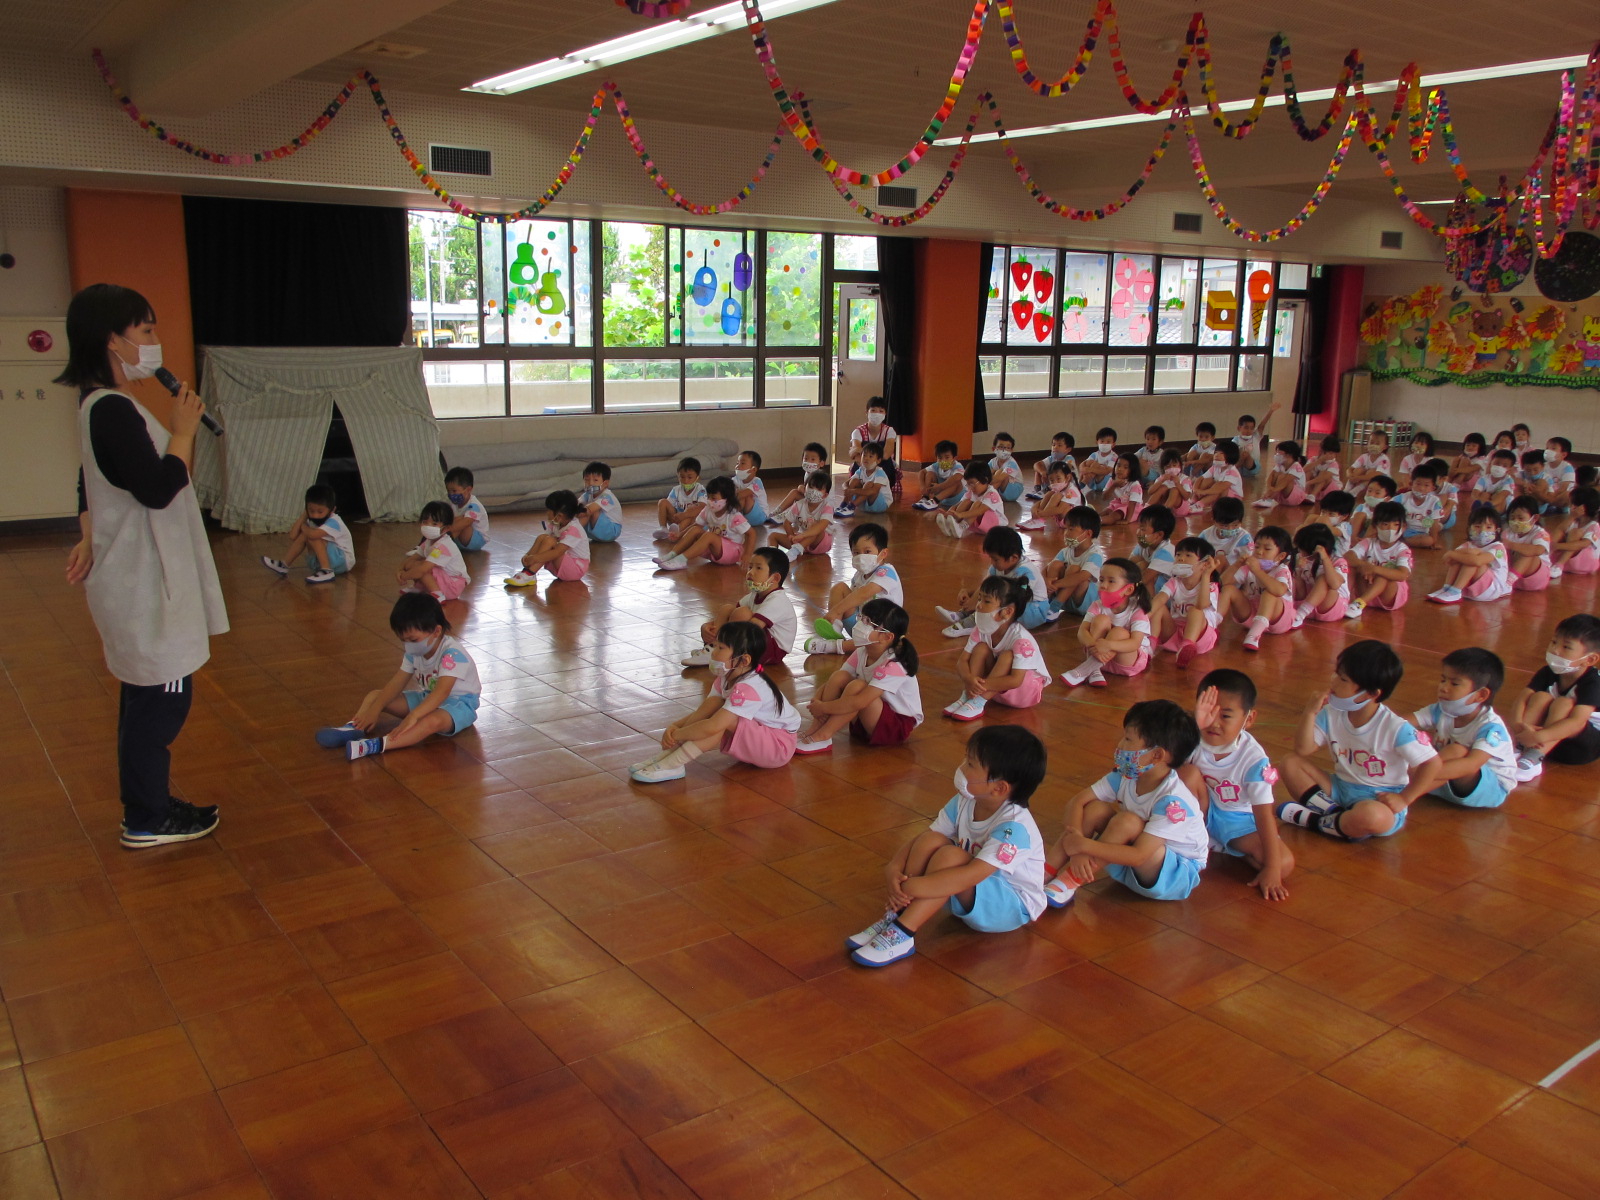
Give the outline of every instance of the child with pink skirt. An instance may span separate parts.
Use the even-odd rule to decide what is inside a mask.
[[[1340,456],[1342,445],[1338,435],[1329,434],[1322,436],[1318,455],[1309,461],[1306,468],[1307,481],[1306,492],[1315,500],[1332,491],[1343,490]]]
[[[793,757],[801,721],[801,711],[785,697],[758,663],[767,643],[767,629],[753,621],[729,621],[720,627],[709,665],[715,677],[711,692],[694,712],[668,726],[661,737],[662,752],[630,767],[630,777],[638,783],[656,783],[685,777],[687,764],[715,748],[737,760],[763,769],[785,766]]]
[[[1147,668],[1151,655],[1150,596],[1140,567],[1129,558],[1107,559],[1101,570],[1098,594],[1077,631],[1079,641],[1085,650],[1084,662],[1059,677],[1066,686],[1107,686],[1106,674],[1136,676]]]
[[[1294,573],[1294,594],[1297,600],[1292,627],[1297,629],[1308,620],[1327,622],[1343,621],[1351,600],[1350,572],[1346,559],[1336,553],[1334,533],[1327,525],[1301,525],[1294,535],[1296,562]]]
[[[959,538],[970,532],[986,533],[996,526],[1008,524],[1000,492],[992,486],[992,472],[986,463],[974,463],[965,469],[966,495],[948,511],[939,513],[935,519],[941,530],[950,536]]]
[[[583,579],[589,568],[591,559],[590,542],[587,531],[577,517],[580,511],[578,497],[569,490],[557,490],[547,497],[546,529],[523,557],[521,569],[503,581],[509,587],[528,587],[534,584],[540,570],[547,570],[559,581],[577,581]]]
[[[1026,578],[991,574],[978,587],[973,628],[956,668],[965,688],[957,700],[943,709],[945,716],[964,722],[979,719],[990,700],[1010,708],[1030,708],[1039,704],[1050,675],[1037,642],[1020,620],[1030,604],[1031,590]]]
[[[1178,451],[1169,449],[1162,452],[1160,463],[1160,473],[1146,490],[1146,505],[1162,505],[1170,509],[1176,518],[1183,518],[1197,511],[1193,499],[1193,481],[1183,472],[1183,457]]]
[[[1590,487],[1573,489],[1570,499],[1570,512],[1552,534],[1552,560],[1551,575],[1553,579],[1561,578],[1563,574],[1585,575],[1600,571],[1600,510],[1600,490]]]
[[[397,576],[400,594],[416,591],[431,593],[440,602],[458,599],[471,581],[460,549],[447,531],[455,518],[453,507],[442,501],[433,501],[423,506],[419,518],[420,543],[407,552]]]
[[[1108,490],[1109,497],[1104,523],[1108,525],[1119,523],[1136,523],[1144,506],[1144,489],[1141,480],[1141,465],[1135,453],[1118,455]]]
[[[1039,499],[1035,501],[1028,519],[1017,523],[1018,530],[1033,532],[1046,529],[1049,519],[1054,518],[1058,527],[1064,527],[1067,513],[1084,504],[1083,495],[1077,483],[1071,457],[1049,464],[1046,471],[1046,487]]]
[[[1344,615],[1352,619],[1359,618],[1366,607],[1395,612],[1404,607],[1409,598],[1409,581],[1414,569],[1413,550],[1403,539],[1406,522],[1405,507],[1398,502],[1388,501],[1378,504],[1368,527],[1371,535],[1363,539],[1354,547],[1348,563],[1352,577],[1352,598]]]
[[[1222,610],[1248,629],[1243,643],[1245,650],[1258,651],[1263,634],[1283,634],[1293,628],[1294,609],[1292,597],[1293,580],[1290,565],[1294,542],[1286,530],[1276,526],[1267,526],[1259,530],[1251,553],[1241,559],[1222,589],[1219,604]]]
[[[755,543],[755,530],[738,506],[736,486],[731,478],[722,475],[706,485],[707,500],[700,512],[667,554],[652,559],[660,569],[671,571],[686,569],[696,557],[718,565],[747,564]]]
[[[1215,581],[1217,564],[1211,555],[1211,544],[1201,537],[1186,537],[1176,544],[1172,572],[1159,586],[1150,615],[1153,639],[1159,648],[1176,654],[1178,667],[1186,668],[1195,657],[1211,652],[1218,640],[1221,615],[1219,604],[1219,586]]]
[[[1513,590],[1540,591],[1547,589],[1551,580],[1551,539],[1549,534],[1538,522],[1539,500],[1530,496],[1520,496],[1508,505],[1506,530],[1501,539],[1509,555]]]
[[[1453,605],[1465,599],[1484,602],[1500,599],[1511,595],[1510,555],[1500,540],[1503,527],[1502,515],[1489,507],[1472,514],[1468,541],[1446,552],[1444,558],[1447,567],[1444,585],[1428,595],[1427,600],[1438,604]]]
[[[1254,502],[1254,507],[1267,508],[1278,506],[1301,506],[1312,502],[1306,488],[1306,477],[1303,452],[1299,443],[1288,439],[1278,444],[1273,456],[1273,464],[1264,483],[1262,496]]]

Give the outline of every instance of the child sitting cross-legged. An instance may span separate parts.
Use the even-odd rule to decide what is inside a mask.
[[[851,633],[853,652],[816,693],[807,708],[811,716],[810,727],[799,735],[795,753],[805,755],[831,752],[835,735],[847,725],[852,735],[872,746],[902,745],[924,718],[917,675],[919,663],[914,646],[905,635],[910,619],[900,606],[880,597],[865,603]]]
[[[1185,670],[1195,657],[1210,652],[1216,645],[1221,618],[1219,587],[1215,580],[1216,562],[1210,555],[1210,545],[1202,537],[1187,537],[1177,543],[1171,572],[1160,585],[1154,599],[1150,617],[1153,639],[1160,648],[1176,654],[1177,665]]]
[[[1086,684],[1099,687],[1107,686],[1106,673],[1134,677],[1145,670],[1150,660],[1150,599],[1140,566],[1128,559],[1110,558],[1101,569],[1098,596],[1076,633],[1085,653],[1083,663],[1061,675],[1062,682],[1070,687]]]
[[[1201,741],[1188,764],[1202,776],[1207,792],[1206,825],[1212,849],[1243,858],[1258,874],[1250,882],[1267,900],[1282,900],[1289,896],[1284,884],[1294,866],[1294,858],[1279,835],[1274,813],[1273,786],[1279,777],[1262,746],[1248,731],[1255,722],[1257,689],[1249,676],[1237,670],[1221,669],[1208,673],[1199,683],[1194,713]]]
[[[834,545],[833,524],[835,508],[830,498],[832,479],[826,472],[819,471],[808,476],[799,498],[787,504],[776,514],[783,526],[769,537],[770,545],[784,551],[791,563],[803,555],[826,556]]]
[[[306,490],[304,512],[291,528],[290,539],[283,561],[263,555],[261,563],[279,576],[287,576],[292,562],[303,552],[309,572],[305,582],[312,584],[331,582],[339,575],[348,572],[356,561],[350,529],[337,514],[335,490],[327,485],[314,485]]]
[[[1494,699],[1504,680],[1504,662],[1491,651],[1471,646],[1451,652],[1443,658],[1436,702],[1412,714],[1410,721],[1428,734],[1439,754],[1438,785],[1430,795],[1461,806],[1483,808],[1499,807],[1517,784],[1517,754],[1510,730],[1493,708]]]
[[[694,667],[709,666],[713,659],[717,635],[723,625],[731,621],[756,623],[766,631],[766,643],[756,662],[762,667],[780,665],[793,647],[797,626],[797,618],[792,600],[784,588],[790,562],[783,552],[771,547],[760,547],[753,552],[746,576],[747,591],[737,604],[725,607],[701,627],[702,645],[681,661],[683,665]]]
[[[661,737],[662,752],[629,768],[630,777],[638,783],[657,783],[685,777],[687,765],[709,750],[719,749],[735,759],[762,768],[785,766],[793,756],[801,717],[798,709],[786,699],[758,662],[767,648],[768,631],[756,622],[730,621],[720,627],[709,664],[715,677],[710,694],[694,712],[668,726]]]
[[[522,559],[521,569],[502,581],[509,587],[529,587],[534,585],[541,569],[548,570],[557,581],[581,581],[590,567],[591,554],[588,536],[579,518],[580,510],[576,494],[564,489],[550,493],[546,502],[547,515],[545,532],[541,533]]]
[[[949,508],[964,497],[964,466],[957,458],[958,445],[952,440],[940,440],[935,447],[935,460],[922,468],[919,477],[923,495],[911,506],[918,511],[933,511],[939,508]]]
[[[946,512],[941,512],[935,517],[939,528],[949,536],[959,538],[971,531],[986,533],[991,529],[1008,523],[1000,493],[993,487],[991,473],[987,463],[974,463],[967,468],[965,474],[966,495]]]
[[[1115,769],[1067,802],[1061,837],[1045,855],[1045,897],[1051,908],[1064,908],[1074,901],[1078,887],[1094,880],[1101,872],[1140,895],[1157,900],[1183,900],[1196,888],[1210,848],[1201,804],[1176,770],[1189,761],[1201,739],[1193,716],[1171,700],[1148,700],[1133,704],[1124,715],[1122,736],[1114,753]]]
[[[959,698],[944,709],[945,715],[959,721],[973,721],[982,716],[990,700],[1011,708],[1031,708],[1038,704],[1051,677],[1036,640],[1019,620],[1030,595],[1023,580],[995,575],[985,579],[978,589],[973,628],[956,667],[964,689]]]
[[[1023,559],[1024,551],[1020,535],[1010,526],[1001,526],[990,530],[984,537],[983,550],[990,564],[986,569],[983,578],[998,576],[1020,579],[1026,584],[1030,598],[1022,616],[1023,627],[1032,630],[1054,619],[1049,602],[1047,585],[1038,568]],[[951,638],[966,638],[973,628],[977,586],[958,592],[956,609],[934,606],[940,618],[948,623],[943,634]]]
[[[1281,771],[1285,788],[1294,799],[1277,806],[1279,819],[1344,841],[1396,834],[1405,826],[1410,806],[1435,786],[1440,762],[1429,737],[1384,705],[1403,677],[1404,665],[1388,643],[1365,639],[1347,646],[1337,657],[1330,690],[1314,697],[1304,711],[1296,734],[1295,753],[1283,761]],[[1333,762],[1332,775],[1313,761],[1320,747],[1328,746]]]
[[[955,772],[955,794],[927,830],[910,840],[888,862],[886,912],[878,922],[846,940],[853,960],[864,967],[883,967],[915,953],[915,932],[948,904],[953,915],[978,932],[995,933],[1019,929],[1040,917],[1045,907],[1043,840],[1029,808],[1030,799],[1046,773],[1047,757],[1044,746],[1032,732],[1012,724],[980,729],[968,740],[965,759]]]
[[[620,503],[610,488],[611,468],[605,462],[593,461],[585,466],[582,475],[583,489],[578,495],[578,522],[582,525],[591,541],[615,542],[620,535],[622,510]]]
[[[1568,765],[1587,765],[1600,760],[1600,663],[1600,618],[1582,612],[1565,618],[1556,626],[1545,656],[1545,665],[1537,670],[1513,707],[1509,723],[1518,751],[1517,780],[1529,783],[1543,772],[1545,761]]]
[[[903,583],[897,571],[889,562],[889,538],[885,527],[873,522],[867,522],[852,528],[849,539],[853,572],[848,580],[835,583],[830,590],[827,610],[813,625],[816,633],[805,640],[804,649],[807,654],[845,654],[848,648],[847,638],[863,605],[874,598],[884,597],[903,607],[904,601]]]
[[[1100,572],[1106,561],[1105,547],[1098,540],[1101,528],[1099,514],[1091,506],[1081,505],[1068,511],[1063,519],[1065,539],[1063,547],[1045,567],[1045,578],[1053,620],[1066,610],[1080,616],[1087,613],[1098,597]]]

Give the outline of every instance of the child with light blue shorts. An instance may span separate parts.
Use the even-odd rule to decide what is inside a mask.
[[[1086,615],[1099,597],[1099,574],[1106,561],[1105,547],[1098,541],[1101,525],[1098,512],[1087,504],[1069,510],[1063,518],[1065,540],[1063,547],[1045,567],[1045,579],[1050,598],[1049,607],[1053,620],[1065,611],[1080,616]]]
[[[1103,866],[1105,874],[1143,897],[1160,900],[1183,900],[1196,888],[1209,853],[1209,842],[1200,803],[1176,770],[1192,756],[1201,739],[1193,716],[1171,700],[1151,700],[1134,703],[1125,714],[1122,737],[1115,752],[1115,769],[1067,802],[1062,836],[1045,855],[1045,897],[1051,907],[1062,908],[1074,903],[1078,887],[1095,879]]]
[[[578,520],[587,532],[590,541],[615,542],[621,533],[621,505],[609,487],[611,468],[603,462],[593,461],[586,465],[583,472],[584,489],[578,496],[579,509]]]
[[[1436,788],[1429,795],[1464,807],[1491,808],[1500,806],[1517,784],[1515,743],[1506,724],[1493,708],[1494,699],[1504,680],[1503,660],[1489,650],[1473,647],[1455,650],[1443,658],[1436,702],[1412,714],[1411,722],[1429,735],[1440,759]]]
[[[447,497],[455,514],[455,518],[448,530],[460,550],[467,552],[486,549],[489,520],[485,507],[474,495],[475,477],[470,469],[458,466],[450,469],[445,476]]]
[[[282,560],[265,554],[260,560],[266,568],[281,576],[288,576],[290,564],[303,553],[305,566],[308,571],[306,582],[313,584],[332,582],[337,576],[347,573],[356,561],[350,529],[336,513],[336,495],[332,487],[318,484],[306,489],[304,512],[291,528],[289,543]]]

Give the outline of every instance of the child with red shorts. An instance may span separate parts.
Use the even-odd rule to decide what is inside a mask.
[[[702,646],[683,659],[681,664],[692,667],[710,666],[718,633],[725,623],[738,621],[753,621],[766,631],[766,644],[757,662],[763,667],[779,665],[793,648],[797,627],[797,617],[792,600],[784,588],[790,564],[785,552],[772,547],[761,547],[753,552],[746,578],[748,590],[738,603],[726,607],[701,626]]]
[[[855,648],[842,667],[828,678],[808,707],[813,722],[797,739],[796,754],[821,754],[833,750],[833,737],[847,725],[852,736],[871,746],[904,744],[924,718],[917,674],[920,664],[914,647],[905,636],[910,620],[903,608],[888,599],[876,598],[864,604],[850,635]]]

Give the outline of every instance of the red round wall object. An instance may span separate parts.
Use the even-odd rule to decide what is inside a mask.
[[[53,338],[46,330],[36,329],[28,334],[27,343],[31,350],[40,353],[45,353],[51,350],[54,344]]]

